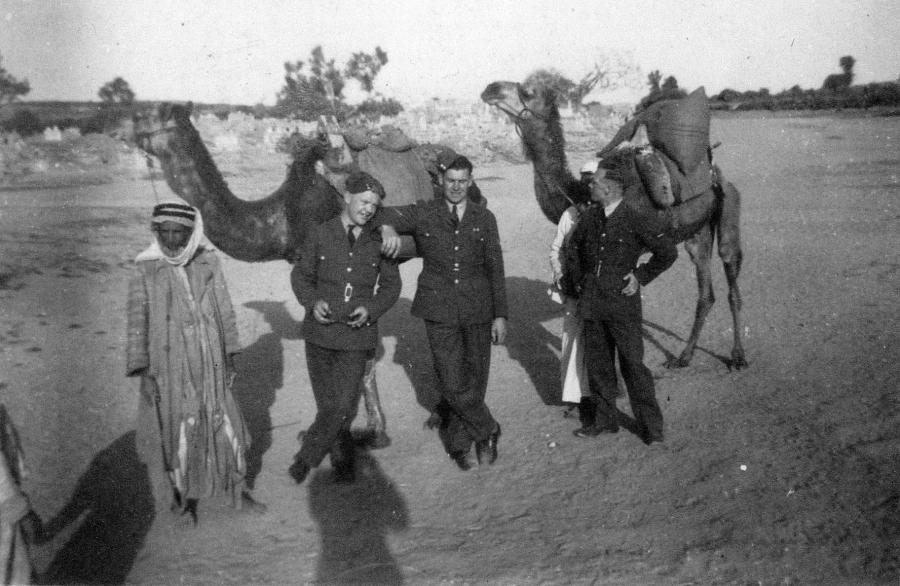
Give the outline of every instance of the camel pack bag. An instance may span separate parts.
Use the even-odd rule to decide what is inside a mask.
[[[690,175],[707,156],[707,149],[709,145],[710,123],[710,112],[704,87],[701,86],[685,97],[677,100],[666,100],[654,103],[637,117],[644,123],[649,143],[673,160],[683,174]]]

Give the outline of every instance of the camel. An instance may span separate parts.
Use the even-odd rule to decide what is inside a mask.
[[[242,200],[233,194],[216,166],[202,139],[190,119],[190,106],[163,104],[155,115],[136,117],[134,129],[135,140],[139,148],[158,159],[166,181],[172,190],[190,204],[198,208],[203,216],[206,236],[221,251],[238,260],[256,262],[283,259],[293,263],[298,257],[303,238],[311,227],[339,214],[343,205],[340,194],[316,167],[317,161],[323,161],[329,169],[346,172],[351,162],[347,150],[340,145],[334,146],[326,140],[302,140],[295,143],[295,159],[289,167],[284,183],[267,197],[254,201]]]
[[[202,212],[207,238],[225,254],[242,261],[257,262],[282,259],[295,263],[304,238],[311,227],[340,213],[343,203],[339,190],[351,169],[365,170],[379,178],[388,190],[388,205],[398,206],[438,197],[441,193],[437,183],[441,159],[456,157],[455,151],[447,146],[427,143],[415,146],[415,151],[395,153],[375,148],[366,153],[358,148],[353,151],[338,129],[329,125],[322,126],[320,136],[315,139],[294,135],[291,147],[293,158],[283,183],[270,196],[254,201],[242,200],[231,192],[190,118],[191,104],[162,104],[156,112],[134,117],[134,139],[139,148],[158,159],[167,183],[173,191]],[[416,256],[413,238],[404,236],[399,258],[403,261]],[[474,183],[469,192],[470,200],[486,205],[486,200]],[[321,160],[325,169],[316,164]]]
[[[716,177],[711,188],[671,208],[657,209],[644,190],[634,165],[632,148],[621,148],[600,163],[608,169],[619,165],[625,177],[625,203],[638,209],[664,216],[676,241],[683,243],[695,267],[699,291],[694,320],[690,335],[680,355],[666,361],[668,368],[685,367],[690,364],[702,329],[714,302],[711,271],[711,259],[714,240],[718,240],[718,253],[723,263],[729,290],[728,296],[733,322],[733,345],[729,366],[738,369],[747,367],[741,336],[741,298],[738,281],[742,258],[739,227],[740,193],[730,182],[725,181],[718,167],[712,166]],[[501,110],[513,121],[522,139],[527,158],[533,163],[535,194],[540,208],[546,217],[555,224],[583,187],[570,171],[565,152],[565,141],[554,92],[545,88],[528,86],[514,82],[498,81],[488,85],[480,96],[483,101]]]

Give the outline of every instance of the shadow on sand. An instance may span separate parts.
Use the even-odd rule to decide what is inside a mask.
[[[509,312],[509,324],[506,345],[510,358],[518,362],[528,375],[544,405],[562,405],[562,392],[560,384],[560,365],[558,356],[560,351],[560,338],[549,331],[543,322],[563,318],[563,306],[552,301],[547,294],[548,282],[520,277],[507,277],[506,284]]]
[[[379,321],[379,331],[383,338],[393,337],[397,340],[393,360],[403,368],[412,386],[418,403],[425,411],[423,419],[430,413],[440,400],[436,378],[423,320],[410,314],[412,303],[408,298],[400,298],[390,311]],[[379,343],[378,360],[383,359],[384,348]]]
[[[401,570],[391,553],[387,541],[387,533],[406,530],[409,523],[406,503],[392,481],[383,473],[376,459],[359,445],[356,452],[356,481],[351,484],[338,484],[334,482],[331,470],[319,468],[314,472],[309,485],[309,508],[311,516],[319,526],[321,545],[318,561],[316,583],[331,584],[400,584],[404,582]]]
[[[78,482],[70,500],[54,518],[44,525],[39,544],[47,544],[70,532],[70,536],[58,551],[47,569],[38,576],[38,583],[51,584],[120,584],[125,582],[154,518],[154,506],[149,478],[145,466],[139,461],[135,445],[135,431],[125,434],[97,454]]]
[[[244,418],[250,435],[251,443],[247,456],[247,487],[252,490],[256,478],[262,468],[263,457],[272,445],[272,421],[270,412],[276,398],[276,391],[282,387],[285,369],[283,340],[296,340],[301,338],[301,321],[296,321],[289,313],[284,302],[268,301],[248,301],[244,306],[259,312],[269,326],[271,331],[262,335],[252,344],[244,348],[236,359],[237,377],[234,384],[233,394]]]

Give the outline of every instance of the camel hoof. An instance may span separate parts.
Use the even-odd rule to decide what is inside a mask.
[[[391,445],[391,440],[385,431],[369,430],[369,435],[368,444],[371,449],[382,449]]]
[[[690,358],[679,357],[677,358],[671,358],[665,362],[665,367],[669,369],[684,368],[690,365]]]
[[[743,353],[738,353],[732,355],[731,367],[736,370],[746,369],[749,365],[744,356]]]

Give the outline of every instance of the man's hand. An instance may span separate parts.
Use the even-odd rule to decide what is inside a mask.
[[[380,228],[382,239],[381,253],[388,258],[396,258],[400,252],[402,241],[400,237],[393,227],[388,225],[382,225]]]
[[[506,318],[502,317],[497,317],[492,321],[491,335],[492,343],[496,345],[503,344],[505,341],[507,330]]]
[[[622,279],[627,282],[625,287],[622,289],[622,293],[626,296],[631,296],[635,294],[639,289],[639,283],[636,277],[633,272],[630,272]]]
[[[352,328],[359,328],[367,324],[369,315],[367,308],[363,306],[359,306],[350,313],[347,324]]]
[[[322,324],[328,324],[333,323],[332,314],[329,304],[324,300],[320,299],[315,302],[312,313],[315,320]]]

